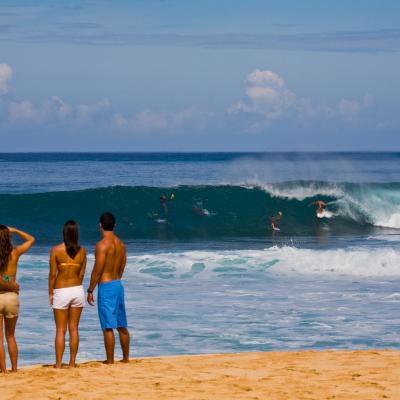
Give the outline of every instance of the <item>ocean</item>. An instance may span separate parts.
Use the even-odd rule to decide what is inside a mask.
[[[90,251],[85,283],[86,287],[92,269],[94,244],[100,239],[97,220],[102,212],[111,211],[117,216],[117,232],[128,246],[128,261],[124,278],[128,319],[131,332],[133,357],[224,352],[319,349],[400,348],[400,153],[56,153],[10,154],[0,153],[0,223],[15,226],[36,236],[38,242],[20,261],[18,279],[21,285],[21,309],[17,332],[21,364],[48,363],[54,360],[54,323],[47,292],[49,247],[62,241],[62,225],[68,219],[76,219],[80,224],[82,244]],[[104,358],[104,350],[96,307],[85,306],[80,325],[81,340],[78,361]],[[325,218],[317,218],[313,202],[318,199],[326,201],[328,213]],[[280,231],[272,233],[269,219],[280,211],[283,216],[278,222]],[[167,199],[164,207],[160,199],[163,194]]]

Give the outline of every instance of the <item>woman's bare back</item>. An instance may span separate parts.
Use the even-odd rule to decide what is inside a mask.
[[[86,267],[86,249],[82,246],[73,259],[68,255],[64,244],[63,243],[52,248],[50,259],[50,262],[56,270],[56,277],[54,287],[56,289],[81,285]]]

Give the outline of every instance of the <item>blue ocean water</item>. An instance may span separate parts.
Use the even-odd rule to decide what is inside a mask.
[[[37,236],[37,245],[21,259],[18,277],[21,284],[21,312],[17,332],[22,364],[49,362],[53,360],[54,323],[47,296],[48,252],[51,246],[60,242],[62,225],[70,217],[80,222],[83,243],[90,253],[86,283],[93,264],[93,247],[99,238],[98,217],[105,209],[115,212],[118,222],[117,232],[127,243],[129,257],[124,280],[134,356],[268,350],[346,348],[400,348],[398,308],[400,304],[400,153],[184,153],[97,154],[93,153],[4,154],[0,155],[0,223],[14,225]],[[79,360],[103,357],[102,337],[95,308],[87,306],[82,315]],[[322,198],[328,205],[326,218],[317,218],[311,202]],[[280,210],[283,214],[279,233],[272,234],[269,221]],[[164,208],[159,200],[162,193],[169,199]]]

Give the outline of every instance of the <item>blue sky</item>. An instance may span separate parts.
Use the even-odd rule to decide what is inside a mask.
[[[400,65],[400,2],[385,0],[321,1],[200,0],[64,1],[0,1],[0,151],[153,151],[252,150],[400,150],[400,78],[398,72]]]

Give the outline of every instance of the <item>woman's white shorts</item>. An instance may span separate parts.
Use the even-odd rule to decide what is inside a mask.
[[[53,291],[53,302],[52,309],[67,309],[71,307],[83,307],[85,302],[85,297],[84,290],[82,285],[77,286],[55,289]]]

